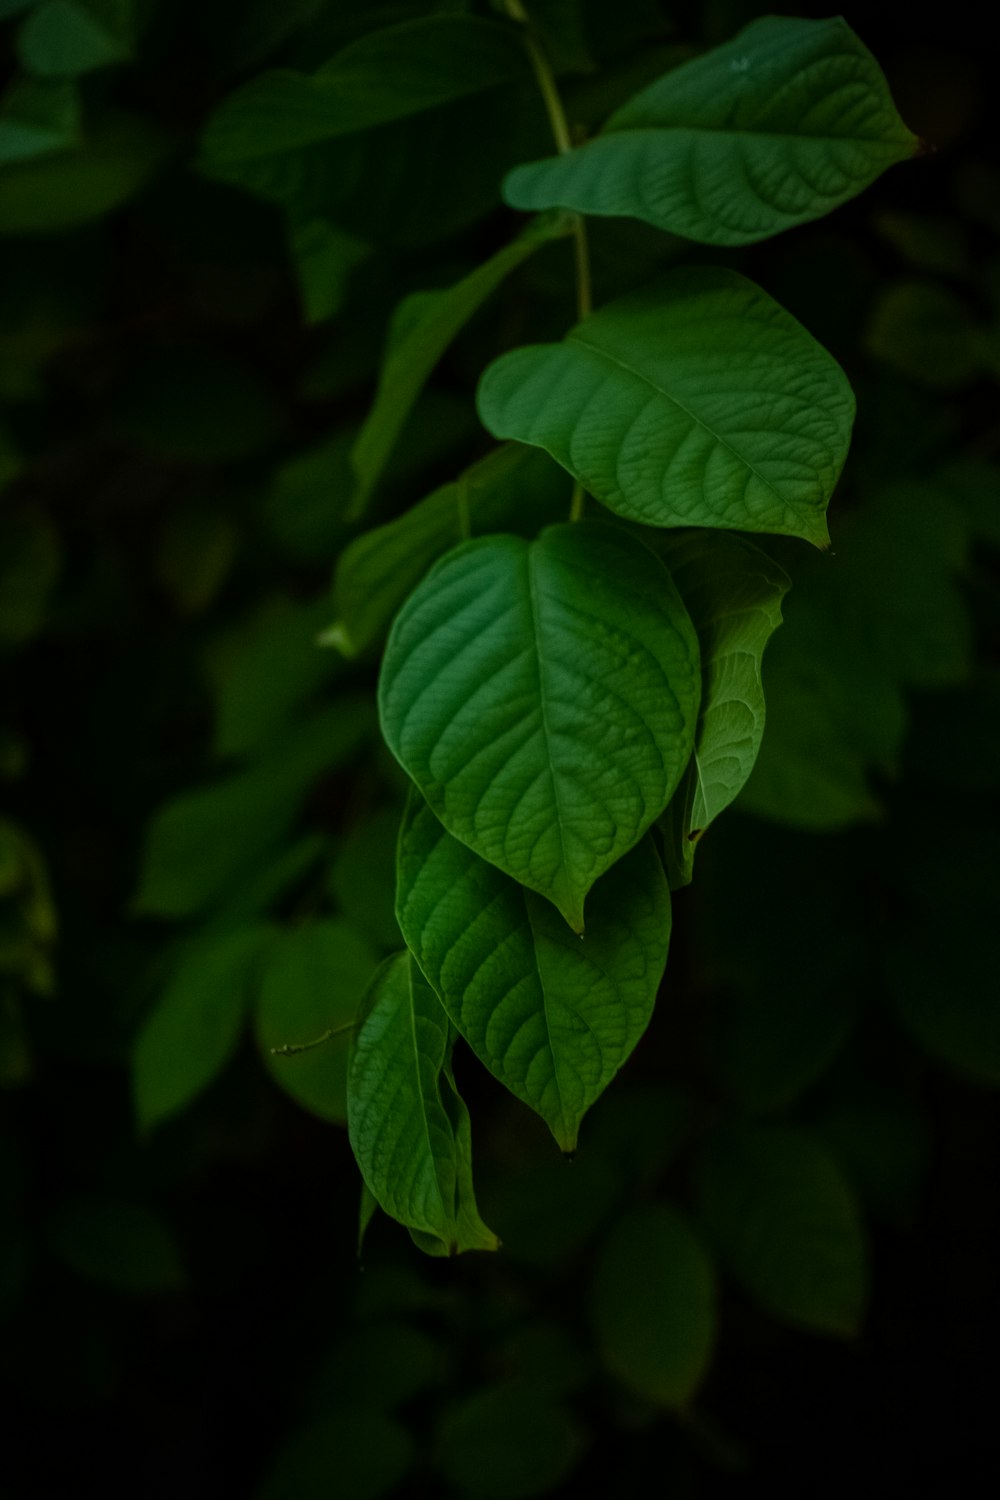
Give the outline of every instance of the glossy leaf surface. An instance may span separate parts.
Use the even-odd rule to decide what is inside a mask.
[[[406,942],[459,1030],[494,1076],[545,1119],[563,1151],[574,1151],[580,1121],[630,1054],[649,1021],[666,958],[670,929],[669,895],[662,867],[649,836],[601,878],[589,897],[586,936],[577,938],[548,901],[514,882],[446,832],[420,796],[412,796],[400,838],[397,893],[397,914]]]
[[[629,215],[704,244],[737,245],[756,241],[826,214],[861,191],[891,165],[914,155],[919,143],[899,118],[878,64],[841,17],[818,21],[769,16],[753,21],[731,41],[667,73],[614,113],[599,136],[572,152],[514,169],[505,182],[506,201],[522,209],[562,207],[597,215]]]
[[[523,347],[501,356],[486,370],[479,387],[479,414],[492,433],[545,447],[589,491],[615,512],[652,526],[703,526],[795,535],[822,547],[829,541],[824,513],[848,450],[855,402],[843,371],[801,325],[752,282],[734,272],[714,267],[674,270],[639,292],[612,302],[576,325],[561,343]]]
[[[383,1209],[412,1231],[432,1254],[453,1254],[470,1249],[496,1249],[499,1242],[479,1217],[472,1190],[469,1116],[448,1072],[449,1021],[436,996],[408,953],[387,960],[372,983],[354,1040],[348,1076],[348,1117],[351,1143],[366,1184]]]
[[[463,544],[439,562],[403,608],[389,638],[380,683],[380,711],[387,742],[449,831],[504,872],[554,901],[575,931],[583,932],[583,901],[594,882],[635,844],[663,809],[682,776],[692,747],[700,691],[698,645],[689,619],[664,567],[642,543],[606,524],[580,523],[549,528],[533,543],[501,535]]]

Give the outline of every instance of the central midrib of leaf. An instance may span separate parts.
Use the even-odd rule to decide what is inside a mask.
[[[764,485],[785,512],[787,503],[774,486],[755,466],[752,462],[729,443],[725,437],[710,426],[671,392],[651,379],[649,375],[600,345],[594,344],[580,335],[578,331],[573,331],[568,337],[592,353],[611,362],[637,378],[675,406],[700,428],[723,447]]]
[[[442,1186],[437,1155],[431,1138],[430,1115],[421,1064],[421,1054],[418,1044],[416,1022],[416,1010],[413,988],[413,977],[408,967],[415,962],[411,956],[407,955],[407,994],[409,1026],[416,1068],[417,1082],[421,1103],[421,1122],[427,1146],[428,1155],[433,1167],[434,1181],[443,1218],[449,1223],[453,1223],[455,1218],[454,1201],[449,1212]]]
[[[542,1016],[544,1024],[547,1047],[552,1060],[552,1073],[559,1105],[560,1116],[568,1138],[572,1134],[560,1074],[558,1054],[552,1036],[549,1014],[549,1000],[546,986],[539,961],[539,938],[531,912],[530,896],[522,892],[522,900],[531,937],[533,968],[538,980],[539,988],[542,998]]]
[[[527,555],[528,596],[531,610],[534,654],[537,669],[540,719],[545,752],[546,772],[551,788],[552,799],[555,810],[563,879],[568,879],[567,851],[563,816],[559,792],[558,777],[555,772],[552,749],[552,738],[548,723],[547,694],[545,676],[545,658],[540,646],[541,623],[538,594],[535,576],[535,549],[529,549]]]

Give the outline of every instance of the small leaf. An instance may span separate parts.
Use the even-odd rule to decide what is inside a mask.
[[[680,780],[692,747],[700,688],[697,639],[664,566],[647,548],[617,527],[587,522],[549,528],[532,544],[510,536],[493,536],[459,546],[436,565],[397,617],[386,651],[379,687],[382,725],[388,744],[450,833],[514,879],[554,901],[575,931],[583,932],[583,901],[594,882],[636,843],[662,810]]]
[[[470,1128],[467,1111],[448,1073],[449,1022],[437,998],[408,954],[400,954],[385,962],[371,986],[354,1039],[348,1074],[348,1119],[351,1144],[366,1184],[385,1212],[410,1229],[430,1253],[453,1254],[472,1249],[496,1250],[499,1241],[479,1218],[472,1189]]]
[[[294,227],[290,235],[292,255],[297,273],[306,322],[310,324],[322,323],[335,316],[342,309],[352,271],[366,259],[371,248],[356,237],[320,219],[312,219]]]
[[[590,1290],[591,1317],[603,1362],[622,1382],[654,1404],[669,1407],[683,1406],[691,1399],[705,1375],[712,1351],[716,1330],[715,1278],[711,1262],[685,1216],[668,1204],[654,1202],[632,1210],[618,1220],[599,1250]]]
[[[755,1126],[719,1132],[710,1143],[699,1168],[699,1215],[727,1267],[761,1308],[786,1322],[829,1334],[852,1335],[857,1331],[867,1294],[867,1250],[856,1201],[835,1159],[806,1131],[780,1126]]]
[[[467,537],[501,530],[520,531],[522,523],[532,536],[543,522],[554,521],[568,509],[569,491],[564,472],[539,450],[508,443],[468,468],[457,481],[440,487],[400,517],[357,538],[340,554],[335,577],[335,601],[339,619],[324,635],[324,643],[335,645],[344,655],[353,656],[381,639],[402,604],[436,558]]]
[[[561,207],[592,215],[631,215],[669,232],[708,244],[735,245],[753,242],[823,215],[855,196],[891,165],[914,155],[919,143],[899,118],[878,64],[841,17],[818,21],[769,16],[754,21],[729,42],[668,72],[615,112],[599,136],[563,156],[518,167],[504,181],[506,201],[522,209]]]
[[[665,963],[670,931],[669,893],[656,851],[649,836],[601,878],[590,895],[586,938],[576,938],[547,901],[522,887],[449,835],[417,793],[412,796],[400,837],[397,895],[397,915],[407,943],[455,1024],[481,1060],[508,1089],[543,1116],[563,1151],[575,1151],[580,1121],[628,1057],[648,1024]]]
[[[980,329],[968,304],[947,286],[930,280],[902,280],[886,287],[872,309],[863,341],[871,354],[910,379],[933,390],[959,391],[973,382],[983,363]]]
[[[235,1050],[252,1001],[261,961],[275,930],[261,924],[197,941],[185,952],[164,993],[146,1019],[137,1037],[133,1065],[133,1087],[139,1127],[146,1129],[183,1108],[219,1074]]]
[[[509,1380],[484,1387],[451,1403],[443,1412],[435,1442],[436,1466],[456,1489],[479,1500],[529,1500],[559,1487],[583,1455],[584,1434],[566,1405],[541,1396],[532,1382]]]
[[[353,520],[362,514],[418,396],[436,364],[458,333],[502,281],[548,240],[565,231],[558,221],[533,225],[450,288],[432,293],[419,293],[406,299],[397,310],[395,338],[391,335],[374,402],[352,450],[352,463],[358,482],[348,515]]]
[[[491,364],[480,381],[479,413],[491,433],[544,447],[590,492],[616,513],[652,526],[709,526],[799,536],[823,548],[828,542],[825,511],[846,456],[854,413],[854,398],[841,368],[798,323],[756,285],[734,272],[714,267],[673,270],[642,290],[603,307],[570,330],[563,343],[514,349]]]
[[[180,1289],[185,1277],[176,1240],[168,1225],[157,1214],[143,1205],[110,1199],[84,1198],[62,1205],[50,1227],[50,1239],[54,1250],[66,1264],[83,1277],[119,1291],[139,1295]]]
[[[301,1105],[323,1119],[343,1124],[347,1117],[346,1093],[350,1027],[377,963],[377,957],[364,935],[342,919],[322,919],[285,931],[271,947],[261,977],[255,1022],[256,1035],[263,1062],[278,1085]],[[309,1049],[287,1056],[273,1055],[272,1048],[307,1046]],[[349,1029],[313,1048],[308,1045],[328,1032]]]
[[[781,602],[791,583],[783,569],[756,548],[736,536],[691,532],[668,535],[659,547],[692,618],[701,645],[702,697],[694,751],[685,776],[663,819],[672,882],[685,885],[691,877],[697,841],[720,813],[734,801],[750,776],[764,733],[765,706],[760,667],[768,639],[781,623]]]

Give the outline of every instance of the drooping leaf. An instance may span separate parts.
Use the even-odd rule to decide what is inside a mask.
[[[659,859],[649,836],[602,877],[589,896],[586,937],[579,939],[546,900],[521,886],[448,834],[418,794],[412,795],[399,842],[397,913],[406,942],[458,1029],[482,1061],[508,1089],[543,1116],[563,1151],[575,1151],[580,1121],[628,1057],[648,1024],[666,959],[670,930],[669,894]]]
[[[685,884],[691,879],[696,843],[714,819],[735,800],[751,773],[763,737],[765,707],[760,665],[768,639],[781,622],[781,602],[791,583],[783,569],[756,548],[737,537],[693,531],[668,535],[659,546],[693,621],[701,645],[702,697],[694,751],[685,776],[662,821],[673,884]]]
[[[346,1092],[350,1033],[344,1032],[315,1047],[289,1055],[274,1055],[272,1048],[304,1046],[341,1027],[350,1027],[377,963],[377,955],[362,932],[341,919],[322,919],[286,930],[271,946],[261,975],[254,1027],[263,1062],[276,1082],[297,1102],[321,1118],[343,1124],[347,1117]]]
[[[448,1073],[449,1021],[438,1000],[407,952],[385,961],[371,987],[353,1041],[348,1077],[348,1120],[351,1145],[367,1185],[383,1209],[412,1231],[429,1253],[452,1254],[471,1249],[496,1249],[499,1241],[480,1220],[472,1191],[469,1115]]]
[[[478,400],[481,417],[492,433],[545,447],[590,492],[617,513],[652,526],[707,526],[799,536],[822,547],[829,541],[824,513],[847,453],[854,411],[854,398],[841,368],[788,313],[756,286],[735,272],[712,266],[671,271],[643,290],[607,305],[575,326],[561,343],[515,349],[490,364],[481,381]]]
[[[584,898],[595,881],[635,844],[665,806],[681,778],[692,747],[700,691],[698,645],[690,620],[662,563],[640,542],[608,524],[583,522],[549,528],[532,544],[507,535],[464,543],[437,564],[398,615],[386,651],[379,688],[382,727],[388,743],[450,833],[514,879],[554,901],[575,931],[582,932]]]
[[[787,1322],[821,1332],[847,1336],[856,1333],[867,1295],[867,1250],[857,1203],[837,1162],[819,1142],[803,1130],[782,1126],[743,1126],[721,1131],[711,1140],[700,1165],[698,1179],[700,1217],[726,1266],[763,1310]]]
[[[623,1383],[658,1406],[681,1407],[693,1396],[706,1372],[715,1338],[715,1278],[712,1264],[687,1218],[674,1207],[657,1201],[632,1210],[618,1220],[599,1249],[590,1289],[590,1312],[603,1362]]]
[[[899,118],[878,64],[841,17],[818,21],[769,16],[754,21],[729,42],[668,72],[613,113],[599,136],[565,155],[517,167],[504,182],[507,201],[518,208],[560,207],[597,215],[630,215],[704,244],[735,245],[753,242],[824,215],[865,188],[888,167],[913,155],[919,143]]]
[[[324,636],[324,643],[335,645],[344,655],[353,656],[382,638],[394,615],[432,563],[450,548],[468,537],[501,529],[535,534],[541,525],[557,520],[569,505],[568,484],[562,471],[536,449],[508,443],[467,469],[455,482],[444,485],[395,520],[358,536],[342,553],[337,564],[334,589],[338,620]]]
[[[362,514],[413,406],[430,373],[456,335],[501,282],[543,244],[563,231],[558,220],[539,221],[447,290],[414,294],[399,305],[374,402],[355,443],[350,457],[358,482],[348,514],[353,519]]]
[[[252,1001],[263,956],[275,930],[261,923],[197,941],[183,956],[163,994],[145,1020],[136,1041],[133,1062],[133,1087],[138,1123],[144,1130],[182,1109],[218,1075],[236,1048]]]

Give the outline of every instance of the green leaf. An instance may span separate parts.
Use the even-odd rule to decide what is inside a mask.
[[[791,583],[783,569],[756,548],[735,536],[690,532],[668,536],[659,547],[690,614],[701,644],[702,698],[693,756],[684,778],[663,819],[672,882],[680,886],[690,881],[697,841],[717,816],[736,799],[752,771],[763,738],[765,710],[760,664],[769,638],[781,623],[781,602]]]
[[[143,914],[177,918],[193,915],[224,899],[265,856],[269,856],[295,822],[309,786],[321,775],[348,760],[371,731],[370,711],[364,698],[342,697],[338,706],[318,713],[287,732],[252,769],[182,793],[156,811],[147,826],[139,886],[133,909]]]
[[[622,1197],[623,1182],[614,1165],[605,1155],[588,1149],[573,1157],[555,1155],[545,1141],[544,1150],[506,1164],[502,1176],[486,1180],[482,1193],[484,1206],[501,1239],[505,1261],[535,1267],[563,1266],[600,1232]]]
[[[274,928],[259,924],[199,940],[186,951],[163,994],[145,1020],[136,1041],[133,1062],[133,1090],[139,1127],[145,1130],[183,1108],[218,1076],[236,1049],[250,1007],[265,949],[274,936]]]
[[[686,1217],[673,1207],[657,1202],[633,1209],[618,1220],[599,1250],[590,1289],[590,1312],[602,1361],[624,1384],[658,1406],[683,1407],[695,1393],[706,1372],[714,1343],[716,1323],[716,1287],[712,1265]]]
[[[575,1151],[580,1122],[632,1051],[648,1024],[665,964],[670,931],[669,894],[659,859],[648,835],[601,879],[590,894],[586,938],[576,938],[548,901],[523,888],[449,835],[417,793],[412,796],[399,842],[397,914],[407,944],[458,1029],[482,1061],[509,1090],[542,1115],[563,1151]]]
[[[533,225],[466,276],[446,290],[410,295],[397,309],[373,405],[353,447],[351,459],[358,482],[348,514],[352,520],[362,515],[414,404],[429,375],[457,334],[502,281],[548,240],[566,231],[558,221]]]
[[[882,72],[872,56],[841,18],[813,21],[771,16],[755,20],[728,43],[670,71],[614,112],[600,136],[564,155],[516,168],[504,182],[506,201],[523,210],[560,207],[590,214],[634,216],[666,231],[708,244],[735,245],[753,242],[821,216],[858,194],[888,167],[913,155],[920,144],[898,117]]]
[[[568,509],[569,491],[563,472],[538,450],[508,443],[468,468],[456,481],[440,487],[400,517],[355,539],[341,554],[335,575],[334,594],[338,620],[324,635],[324,641],[350,658],[382,639],[395,614],[434,561],[465,538],[502,529],[535,535],[541,522],[554,521]]]
[[[0,107],[0,164],[32,158],[68,148],[77,143],[79,128],[79,102],[76,90],[71,84],[23,79],[8,90]]]
[[[17,40],[18,57],[26,71],[40,77],[72,77],[129,60],[133,25],[132,0],[42,0],[21,25]]]
[[[372,984],[354,1040],[348,1074],[348,1116],[351,1145],[366,1183],[384,1211],[423,1238],[423,1247],[437,1254],[455,1254],[468,1249],[497,1249],[498,1240],[479,1218],[472,1189],[469,1115],[448,1073],[449,1022],[439,1002],[408,953],[386,960]]]
[[[88,130],[81,147],[5,165],[0,182],[0,234],[41,234],[64,230],[103,217],[138,192],[164,162],[169,152],[168,138],[145,117],[120,111],[106,115]]]
[[[981,330],[967,302],[946,286],[929,280],[908,279],[886,286],[873,306],[863,340],[871,354],[908,378],[932,390],[959,391],[971,384],[984,364]]]
[[[526,1500],[558,1488],[575,1466],[584,1451],[584,1434],[566,1405],[541,1395],[530,1380],[507,1380],[485,1386],[451,1403],[443,1412],[435,1438],[434,1455],[436,1466],[452,1486],[476,1500]]]
[[[370,247],[356,237],[320,219],[312,219],[307,222],[294,226],[290,232],[291,250],[298,278],[306,323],[313,324],[325,322],[337,314],[343,306],[351,274],[369,255]]]
[[[799,536],[821,547],[827,545],[826,507],[846,456],[854,413],[853,395],[840,367],[794,319],[760,289],[737,273],[715,267],[672,270],[643,290],[609,304],[574,327],[562,343],[515,349],[492,363],[482,377],[478,399],[480,415],[492,433],[545,447],[590,492],[619,515],[654,526],[708,526]]]
[[[53,1248],[63,1261],[81,1276],[115,1290],[138,1295],[177,1290],[183,1286],[185,1277],[176,1240],[168,1225],[154,1211],[142,1205],[110,1199],[84,1198],[63,1205],[50,1225],[49,1236]]]
[[[727,1267],[760,1307],[783,1321],[820,1332],[846,1336],[856,1333],[867,1295],[867,1250],[857,1204],[839,1165],[826,1149],[804,1131],[782,1126],[752,1126],[721,1131],[711,1141],[700,1164],[698,1185],[700,1217]]]
[[[680,780],[691,751],[700,693],[698,646],[689,618],[663,565],[643,544],[612,525],[585,522],[549,528],[532,544],[505,535],[465,543],[439,562],[403,608],[390,634],[379,686],[381,721],[388,744],[450,833],[514,879],[554,901],[575,931],[582,933],[584,898],[595,881],[637,842],[665,806]]]
[[[373,32],[345,47],[311,77],[285,70],[264,73],[229,97],[209,122],[204,141],[205,156],[213,168],[256,163],[260,170],[278,171],[290,152],[415,116],[525,75],[527,58],[513,31],[496,23],[465,16],[432,16]]]
[[[333,1487],[339,1500],[374,1500],[395,1490],[405,1475],[413,1460],[413,1442],[405,1427],[382,1412],[355,1401],[297,1431],[279,1451],[259,1491],[259,1500],[327,1500]]]
[[[329,871],[329,892],[341,910],[382,949],[389,951],[400,947],[400,933],[395,910],[396,854],[400,814],[398,805],[380,807],[368,818],[355,824],[347,833],[338,847]]]
[[[273,1055],[271,1048],[309,1044],[329,1031],[351,1026],[378,960],[366,937],[350,924],[338,919],[322,919],[287,931],[271,946],[261,978],[254,1028],[262,1058],[273,1078],[293,1099],[323,1119],[343,1124],[347,1117],[346,1089],[349,1045],[347,1033],[335,1035],[321,1045],[289,1056]]]

